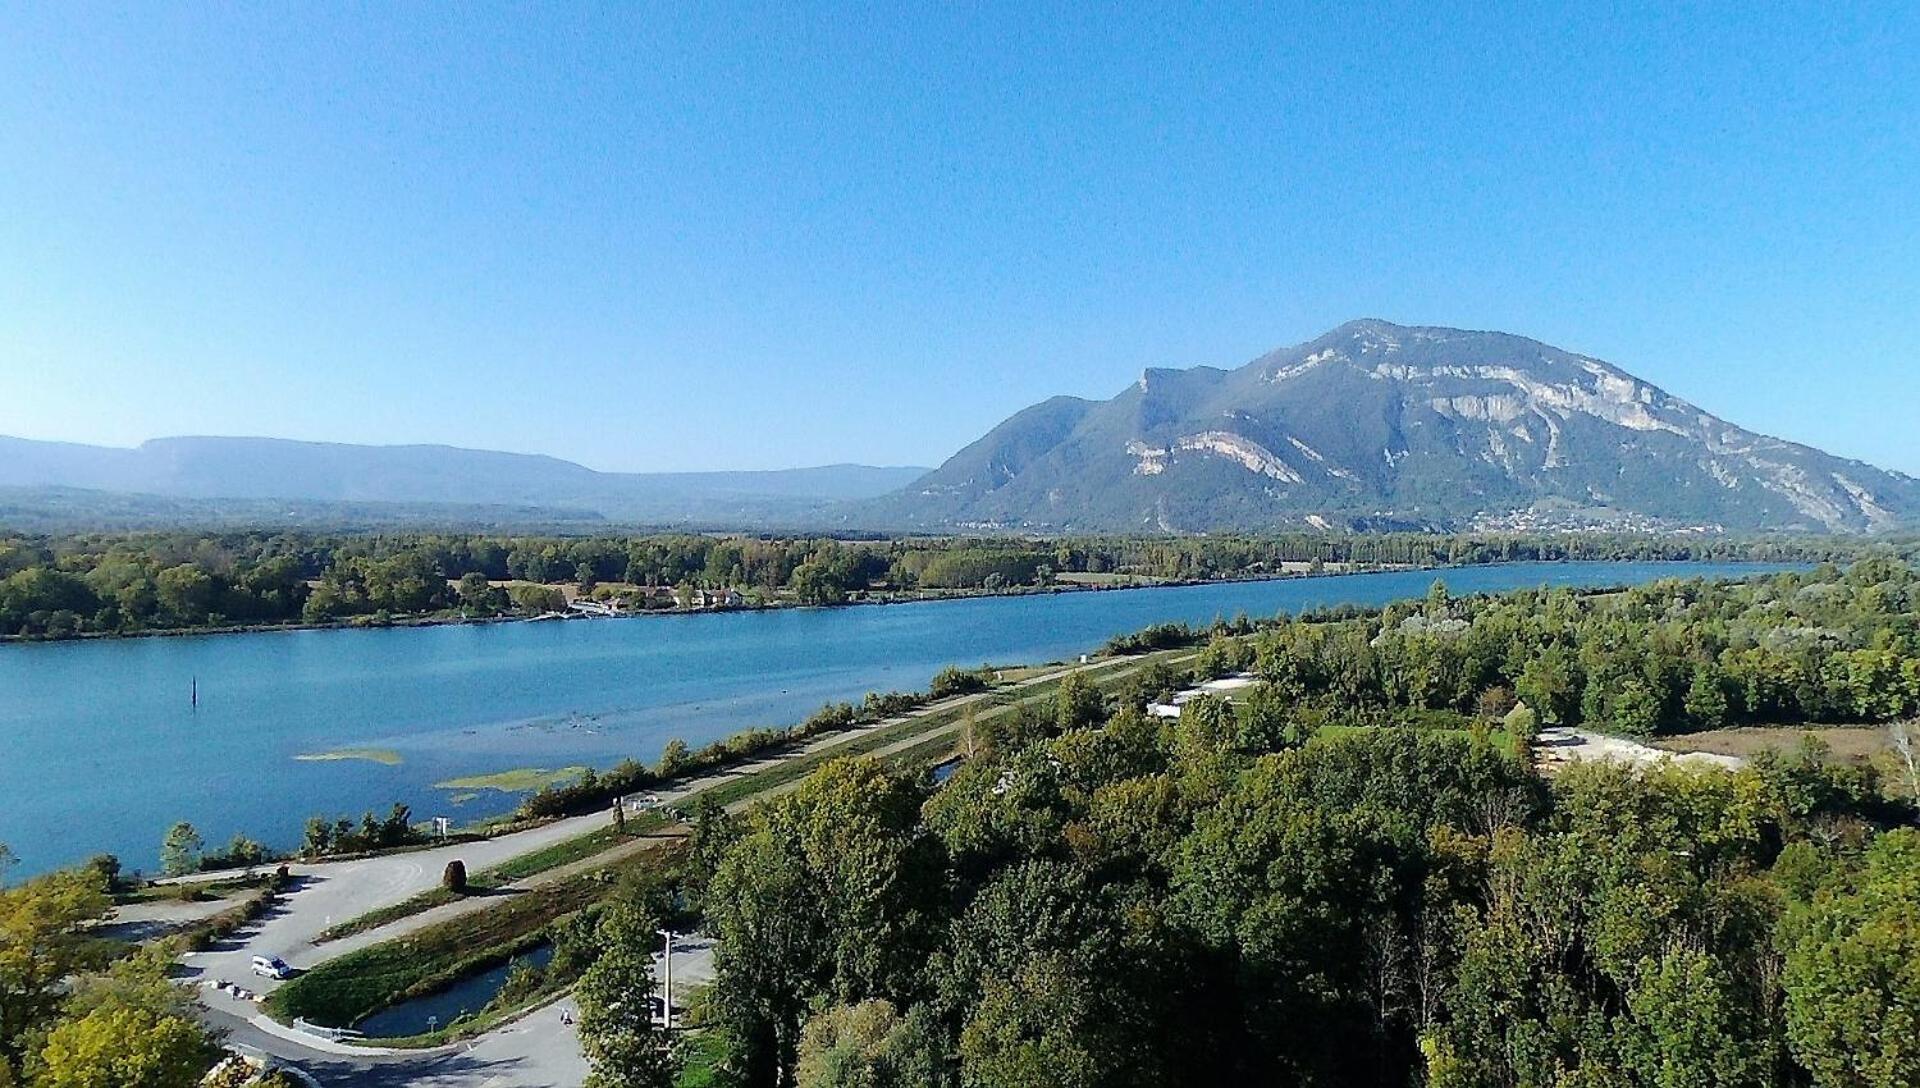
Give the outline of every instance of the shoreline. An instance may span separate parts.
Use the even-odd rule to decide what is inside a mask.
[[[38,635],[0,635],[0,645],[47,645],[77,642],[174,638],[313,631],[370,630],[520,623],[710,615],[813,609],[922,604],[964,600],[1255,583],[1368,574],[1450,570],[1502,566],[1521,561],[1502,560],[1497,562],[1418,565],[1392,564],[1356,565],[1349,569],[1250,574],[1211,578],[1160,579],[1128,584],[1063,584],[1012,587],[998,590],[964,589],[926,592],[904,597],[869,597],[830,604],[782,602],[713,608],[676,607],[638,610],[612,615],[573,613],[492,616],[406,615],[374,623],[363,617],[313,622],[259,623],[133,631],[95,631],[56,636]],[[1595,562],[1694,562],[1690,560],[1591,560]],[[1589,561],[1558,559],[1523,562],[1562,563]]]

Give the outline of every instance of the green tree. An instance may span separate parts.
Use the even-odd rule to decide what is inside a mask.
[[[900,1017],[892,1004],[882,998],[856,1004],[831,1006],[814,1015],[804,1026],[797,1064],[797,1088],[937,1088],[946,1081],[942,1043],[928,1015]]]
[[[672,1088],[678,1071],[665,1032],[655,1019],[656,990],[651,957],[656,935],[655,919],[623,903],[608,912],[599,924],[597,940],[602,952],[582,976],[575,992],[580,1006],[579,1037],[591,1069],[585,1088]]]
[[[843,580],[827,565],[817,561],[810,560],[800,564],[794,571],[791,578],[791,587],[801,603],[817,605],[831,605],[843,603],[847,600],[847,588]]]
[[[1730,706],[1723,678],[1718,669],[1703,665],[1694,670],[1684,701],[1684,709],[1690,726],[1702,730],[1720,729],[1727,724]]]
[[[1841,879],[1792,912],[1783,927],[1786,956],[1784,982],[1787,1035],[1795,1057],[1824,1088],[1905,1088],[1920,1083],[1920,832],[1902,828],[1882,836],[1867,853],[1865,868],[1855,880]]]
[[[1055,727],[1062,732],[1094,727],[1102,723],[1105,717],[1104,699],[1100,691],[1089,678],[1079,671],[1073,671],[1063,678],[1055,694]]]
[[[170,876],[181,876],[199,871],[205,844],[201,835],[189,822],[181,821],[172,826],[163,838],[160,855],[163,872]]]
[[[689,745],[683,740],[676,737],[667,741],[656,764],[655,773],[662,779],[673,779],[684,773],[691,764]]]
[[[117,963],[106,974],[85,976],[77,981],[59,1022],[48,1032],[32,1083],[38,1088],[187,1088],[198,1083],[219,1052],[192,1014],[187,992],[167,980],[168,958],[160,949],[147,949]]]
[[[158,605],[174,622],[184,625],[203,623],[212,609],[215,597],[215,584],[211,576],[197,566],[190,564],[182,564],[160,571],[155,580]]]
[[[158,1016],[144,1009],[108,1007],[56,1026],[50,1033],[41,1058],[42,1070],[34,1081],[36,1088],[190,1088],[197,1083],[209,1060],[206,1037],[191,1019],[181,1016]]]
[[[1531,706],[1542,725],[1552,727],[1574,725],[1581,692],[1571,657],[1562,647],[1554,646],[1529,659],[1514,684],[1517,696]]]
[[[49,1026],[69,991],[72,978],[91,966],[98,946],[88,939],[85,929],[106,916],[111,903],[98,873],[90,869],[54,873],[0,889],[0,1082],[20,1083],[19,1072],[35,1038]]]
[[[789,1088],[794,1082],[800,1031],[813,996],[823,989],[830,975],[829,933],[820,888],[786,835],[779,834],[763,820],[732,846],[714,878],[708,906],[721,942],[716,951],[715,1011],[732,1049],[732,1064],[749,1088]]]

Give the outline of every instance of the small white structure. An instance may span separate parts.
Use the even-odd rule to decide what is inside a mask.
[[[1178,718],[1185,704],[1200,695],[1212,695],[1232,701],[1234,694],[1258,683],[1258,678],[1250,673],[1241,673],[1205,682],[1195,687],[1186,689],[1175,694],[1170,703],[1151,702],[1146,709],[1149,716],[1163,718]]]

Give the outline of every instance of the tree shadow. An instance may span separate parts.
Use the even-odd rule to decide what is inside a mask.
[[[524,1058],[482,1060],[465,1053],[427,1057],[390,1060],[376,1063],[346,1059],[310,1059],[295,1063],[324,1086],[350,1086],[356,1088],[468,1088],[483,1084],[532,1084],[536,1082],[516,1078],[513,1073],[527,1064]]]

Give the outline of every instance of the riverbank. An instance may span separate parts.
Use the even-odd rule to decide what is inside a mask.
[[[484,616],[444,613],[386,616],[358,616],[322,621],[297,621],[115,631],[90,631],[54,634],[0,634],[0,645],[14,643],[30,644],[313,631],[395,629],[542,622],[646,618],[918,603],[1265,582],[1357,574],[1444,570],[1507,565],[1501,562],[1440,564],[1324,564],[1319,570],[1290,570],[1206,578],[1163,578],[1129,574],[1126,582],[1078,581],[1072,573],[1048,585],[903,591],[865,590],[843,601],[825,604],[786,599],[719,606],[679,606],[636,609],[618,613],[557,612]],[[562,589],[561,583],[544,583],[545,588]]]

